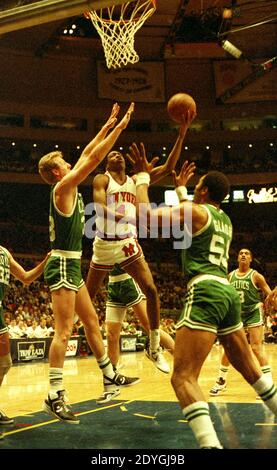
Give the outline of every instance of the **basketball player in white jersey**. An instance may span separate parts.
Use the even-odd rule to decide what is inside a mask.
[[[105,174],[97,174],[93,181],[93,197],[96,208],[97,217],[96,222],[97,231],[93,245],[93,254],[86,283],[92,300],[94,298],[109,271],[117,264],[133,277],[147,298],[147,313],[150,325],[150,345],[146,355],[156,366],[161,371],[168,373],[168,365],[163,357],[160,347],[160,334],[159,330],[160,318],[160,307],[158,293],[150,270],[137,239],[136,218],[136,189],[137,175],[130,177],[126,175],[125,166],[125,159],[119,151],[113,151],[108,154]],[[195,111],[188,111],[180,128],[178,136],[166,163],[152,170],[151,177],[151,184],[157,181],[173,171],[179,158],[186,133],[196,115]],[[130,148],[129,158],[140,153],[145,155],[145,150],[142,143],[139,149],[134,143]]]

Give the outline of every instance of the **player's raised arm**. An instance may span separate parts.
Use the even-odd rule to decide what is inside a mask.
[[[113,128],[117,122],[117,118],[120,108],[117,102],[113,106],[111,113],[109,117],[98,133],[87,145],[84,149],[79,159],[75,165],[73,169],[77,169],[82,163],[84,159],[88,157],[93,150],[106,136],[109,130]]]
[[[78,186],[99,164],[102,161],[113,146],[123,130],[127,127],[134,109],[134,103],[131,103],[127,111],[122,119],[106,137],[95,147],[91,151],[87,156],[76,169],[75,166],[62,180],[59,184],[62,186]]]
[[[167,175],[168,175],[174,170],[178,160],[179,160],[185,136],[190,125],[196,115],[196,113],[193,109],[189,109],[183,117],[183,121],[180,126],[178,136],[170,153],[165,163],[161,165],[154,167],[159,158],[160,157],[154,157],[151,161],[152,168],[150,174],[150,184],[155,183]],[[138,155],[140,152],[141,158],[145,158],[146,154],[144,144],[142,143],[138,144],[134,143],[129,147],[129,152],[127,155],[127,157],[134,167],[134,164],[137,159]]]

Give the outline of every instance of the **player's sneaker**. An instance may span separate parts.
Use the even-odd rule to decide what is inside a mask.
[[[65,390],[61,390],[57,392],[58,397],[52,399],[48,396],[43,405],[43,410],[47,413],[57,418],[61,421],[65,423],[74,424],[79,424],[79,419],[73,413],[69,405],[65,403]]]
[[[0,411],[0,425],[7,425],[14,424],[14,419],[10,418],[1,410]]]
[[[146,357],[152,361],[159,370],[165,373],[169,373],[170,371],[170,367],[163,355],[162,348],[160,347],[156,350],[150,350],[150,347],[147,347],[145,350]]]
[[[114,388],[113,390],[107,391],[104,390],[102,394],[96,401],[97,404],[104,404],[109,402],[121,393],[119,388]]]
[[[226,388],[227,387],[226,380],[221,377],[217,379],[213,387],[210,389],[209,394],[211,396],[217,396],[221,394]]]
[[[114,384],[118,386],[131,386],[136,384],[140,382],[141,380],[140,378],[136,377],[129,377],[116,373],[112,380],[108,378],[109,377],[104,376],[104,386],[111,384]]]
[[[99,404],[107,403],[120,394],[120,386],[130,386],[139,383],[141,379],[137,377],[129,377],[122,375],[116,372],[112,379],[104,375],[104,390],[102,394],[96,401]]]

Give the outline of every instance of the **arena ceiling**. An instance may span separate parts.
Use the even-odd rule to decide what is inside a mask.
[[[135,36],[135,47],[142,61],[147,60],[182,59],[195,60],[205,58],[225,59],[230,55],[222,47],[222,41],[226,39],[242,52],[243,56],[259,65],[264,59],[273,59],[274,66],[277,54],[277,1],[268,0],[157,0],[157,9],[153,16],[149,18]],[[0,53],[32,54],[41,57],[52,55],[90,56],[99,59],[104,57],[103,50],[99,36],[90,20],[84,18],[82,13],[92,5],[117,2],[121,0],[77,0],[73,1],[67,0],[34,1],[30,0],[6,0],[0,7]],[[223,20],[225,9],[232,11],[231,19]],[[76,27],[73,34],[66,33],[74,23]]]

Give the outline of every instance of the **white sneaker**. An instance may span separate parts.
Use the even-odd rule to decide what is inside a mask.
[[[219,377],[216,381],[213,387],[210,389],[209,394],[211,396],[217,396],[221,394],[226,388],[227,384],[226,385],[226,380],[221,377]]]
[[[115,388],[115,389],[109,391],[105,391],[105,389],[102,394],[96,401],[97,404],[102,404],[110,402],[111,400],[120,394],[120,390],[119,388]]]
[[[165,359],[162,352],[162,349],[160,348],[157,350],[150,350],[150,348],[146,348],[145,351],[146,357],[152,361],[159,370],[165,373],[170,373],[170,367],[168,363]]]

